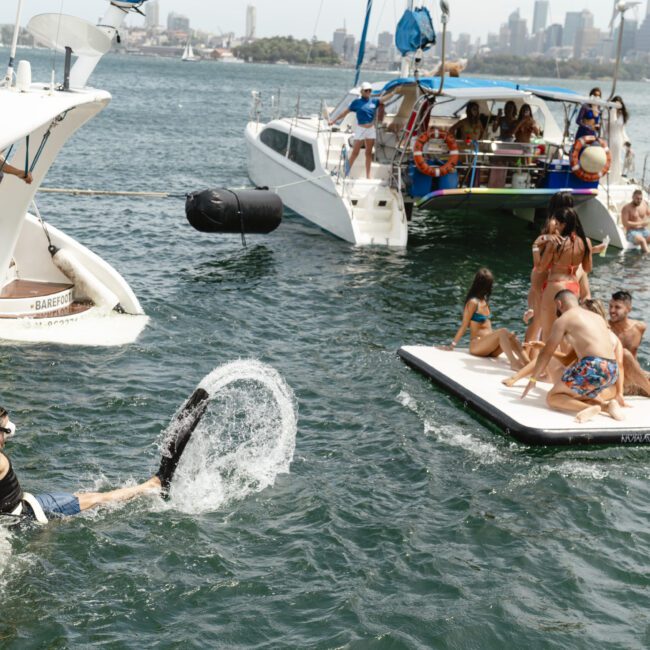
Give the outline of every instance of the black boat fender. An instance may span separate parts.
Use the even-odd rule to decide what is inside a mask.
[[[235,190],[224,188],[215,188],[187,193],[185,209],[188,221],[196,229],[202,232],[243,234],[268,234],[277,228],[282,221],[283,203],[279,196],[266,188]]]

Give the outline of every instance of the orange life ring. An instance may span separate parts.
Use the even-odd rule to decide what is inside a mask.
[[[571,172],[579,178],[587,182],[593,182],[597,181],[608,172],[611,165],[611,153],[606,141],[596,136],[588,135],[580,138],[575,142],[570,157]],[[585,171],[580,164],[580,153],[585,146],[594,144],[597,143],[604,149],[606,156],[606,162],[602,170],[598,173]]]
[[[420,135],[417,139],[413,148],[413,157],[415,165],[421,173],[434,177],[439,177],[444,176],[453,171],[459,159],[459,153],[456,141],[452,134],[449,132],[432,128]],[[423,153],[423,149],[427,142],[432,139],[443,139],[448,149],[449,159],[442,165],[438,166],[427,163]]]

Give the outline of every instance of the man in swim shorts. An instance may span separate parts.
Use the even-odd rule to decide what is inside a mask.
[[[632,244],[640,246],[644,253],[649,253],[650,233],[648,226],[650,219],[650,210],[647,203],[643,198],[643,193],[639,188],[633,192],[632,201],[624,206],[621,213],[621,220],[626,232],[626,239]]]
[[[621,342],[623,349],[625,383],[624,390],[624,395],[641,395],[650,398],[650,379],[645,371],[641,367],[637,359],[637,352],[646,329],[646,325],[644,321],[630,319],[629,315],[632,308],[632,296],[628,291],[623,290],[613,293],[609,305],[609,324],[611,329]]]
[[[581,309],[577,297],[571,291],[563,290],[554,295],[558,317],[553,325],[546,345],[538,357],[535,367],[522,396],[522,400],[536,383],[551,359],[556,349],[565,338],[577,354],[578,360],[566,369],[547,395],[547,404],[552,409],[576,414],[576,420],[580,422],[588,421],[605,409],[615,420],[624,418],[619,407],[624,405],[623,388],[622,358],[618,358],[606,323],[601,316],[585,309]]]
[[[7,410],[0,406],[0,515],[24,516],[34,519],[40,523],[46,523],[49,518],[75,515],[85,510],[106,504],[126,501],[145,494],[154,494],[166,497],[173,476],[181,456],[189,439],[205,411],[208,394],[199,387],[189,399],[179,413],[176,422],[175,433],[166,443],[159,469],[155,476],[140,484],[105,492],[49,493],[34,495],[22,491],[10,460],[4,453],[6,440],[15,435],[16,427],[10,420]]]

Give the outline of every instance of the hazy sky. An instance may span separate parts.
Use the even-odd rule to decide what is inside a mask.
[[[161,22],[165,22],[167,14],[172,11],[189,16],[193,28],[200,28],[211,32],[234,31],[238,36],[244,33],[246,4],[257,6],[257,36],[292,35],[306,39],[313,35],[315,26],[318,38],[330,41],[333,30],[345,23],[349,32],[360,35],[367,0],[160,0]],[[449,29],[456,35],[461,32],[469,32],[473,37],[480,36],[484,40],[488,31],[495,32],[511,12],[518,8],[531,28],[534,0],[448,0],[451,10]],[[105,9],[107,0],[23,0],[23,18],[20,23],[25,24],[30,16],[40,13],[61,11],[79,16],[95,22]],[[576,11],[587,7],[594,14],[596,26],[605,29],[610,19],[614,0],[550,0],[551,21],[563,22],[566,10]],[[372,41],[376,40],[377,33],[385,30],[394,32],[394,27],[405,6],[404,0],[373,0],[373,12],[369,34]],[[0,23],[14,23],[17,0],[0,0]],[[646,10],[646,0],[643,4],[627,13],[628,18],[643,20]],[[428,0],[424,5],[432,9],[435,28],[439,28],[438,1]]]

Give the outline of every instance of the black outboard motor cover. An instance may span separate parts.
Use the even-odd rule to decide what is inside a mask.
[[[248,234],[266,234],[274,230],[280,225],[283,211],[283,203],[279,196],[267,189],[231,190],[224,188],[218,188],[192,192],[186,196],[186,215],[189,222],[194,228],[202,232]]]

